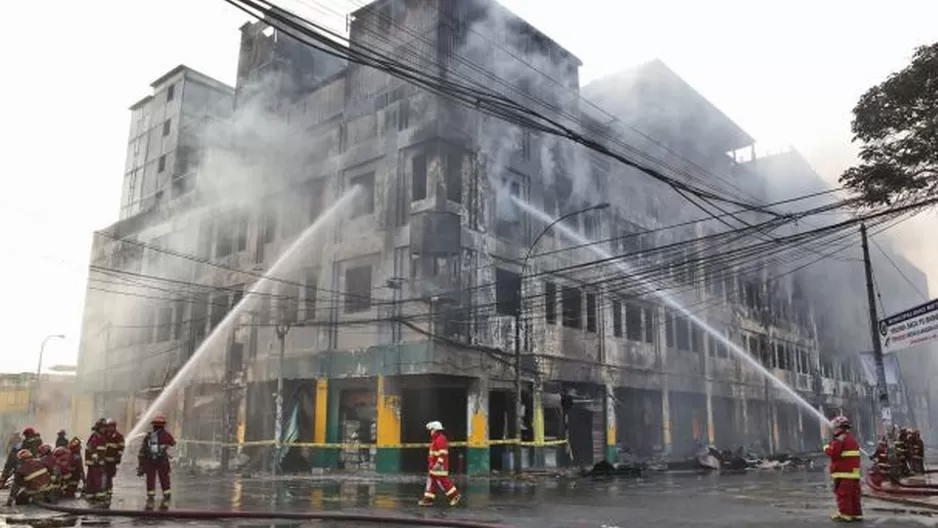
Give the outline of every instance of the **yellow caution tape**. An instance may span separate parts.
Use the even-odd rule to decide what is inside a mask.
[[[410,443],[390,444],[364,443],[327,443],[305,442],[290,442],[281,444],[285,447],[315,448],[338,449],[367,449],[376,448],[399,449],[429,449],[430,443]],[[204,445],[212,446],[229,447],[275,446],[276,442],[272,440],[248,441],[240,443],[235,442],[229,443],[214,441],[181,439],[176,441],[181,444]],[[559,439],[540,442],[523,441],[519,444],[526,447],[546,447],[563,445],[567,444],[567,440]],[[520,443],[515,439],[493,439],[486,443],[472,446],[482,448],[501,445],[514,445]],[[463,441],[449,442],[449,447],[469,447],[467,442]]]

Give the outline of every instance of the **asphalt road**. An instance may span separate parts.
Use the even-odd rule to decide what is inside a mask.
[[[507,481],[480,481],[458,482],[464,492],[465,502],[456,508],[441,505],[431,508],[415,507],[423,486],[416,479],[396,478],[390,481],[365,475],[322,478],[269,479],[175,475],[173,506],[180,509],[266,511],[339,511],[401,516],[446,517],[519,527],[609,528],[631,526],[654,527],[694,526],[699,527],[751,527],[830,526],[833,497],[823,472],[796,472],[756,471],[743,474],[652,474],[646,479],[592,480],[541,479],[535,483],[514,483]],[[896,527],[938,525],[938,516],[879,511],[883,509],[909,508],[870,500],[865,501],[866,524]],[[145,498],[141,481],[124,474],[115,493],[114,509],[141,509]],[[16,512],[2,513],[6,524],[36,524],[37,511],[21,508]],[[172,526],[272,526],[268,521],[232,522],[173,522]],[[277,522],[274,526],[350,526],[350,523],[313,523]],[[114,519],[110,524],[116,526],[138,525],[140,520]],[[91,525],[93,519],[79,519],[78,525]],[[168,522],[145,522],[149,526],[171,525]]]

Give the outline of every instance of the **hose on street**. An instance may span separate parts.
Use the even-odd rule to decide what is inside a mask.
[[[364,523],[463,528],[509,528],[505,525],[497,525],[458,519],[373,515],[358,513],[320,512],[244,511],[188,510],[151,511],[70,507],[56,504],[42,503],[34,503],[38,507],[65,514],[152,519],[181,520],[199,520],[208,521],[212,520],[233,519],[267,520],[276,519],[301,521],[316,520],[342,521]]]

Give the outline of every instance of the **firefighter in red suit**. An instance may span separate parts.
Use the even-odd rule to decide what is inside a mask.
[[[170,463],[169,448],[175,446],[175,441],[172,435],[165,429],[166,419],[161,415],[157,415],[151,421],[152,431],[145,437],[138,454],[138,462],[137,475],[146,477],[147,502],[145,508],[150,509],[154,508],[156,479],[159,478],[162,494],[160,509],[164,510],[168,509],[171,498]]]
[[[70,455],[66,447],[56,447],[53,451],[53,456],[55,468],[55,472],[58,476],[58,480],[57,493],[60,498],[74,498],[74,492],[68,493],[67,487],[72,478],[71,472]]]
[[[68,444],[68,470],[69,478],[64,481],[64,487],[63,496],[73,498],[77,495],[79,485],[85,483],[85,469],[82,454],[82,445],[81,440],[77,438],[73,438]]]
[[[51,477],[47,468],[42,462],[36,459],[28,449],[22,449],[17,453],[18,466],[14,473],[14,479],[7,502],[7,506],[11,506],[14,502],[19,505],[28,504],[35,501],[48,501],[51,488]]]
[[[435,489],[437,488],[444,493],[451,506],[457,505],[460,500],[460,495],[456,487],[449,479],[449,464],[448,441],[444,433],[442,424],[438,421],[433,421],[425,424],[431,436],[428,459],[428,475],[424,495],[417,505],[424,506],[429,506],[433,504],[435,497]]]
[[[850,432],[851,424],[845,416],[840,416],[833,419],[831,423],[834,438],[824,447],[824,451],[830,459],[830,473],[834,483],[833,487],[838,507],[838,512],[830,518],[835,521],[842,522],[849,522],[862,520],[861,497],[861,452],[858,442]]]
[[[93,505],[105,505],[107,497],[107,472],[105,458],[107,447],[107,439],[105,431],[106,425],[106,419],[100,419],[92,426],[92,432],[87,441],[84,456],[87,469],[85,477],[84,498]]]
[[[106,500],[110,501],[113,489],[113,482],[118,467],[122,461],[125,444],[124,436],[118,431],[116,421],[109,418],[106,422],[105,437],[106,437],[105,468],[107,477],[105,489]]]

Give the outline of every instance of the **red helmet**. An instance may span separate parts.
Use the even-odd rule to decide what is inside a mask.
[[[831,427],[835,429],[851,429],[851,424],[849,420],[846,416],[841,416],[834,417],[831,421]]]
[[[21,460],[25,460],[30,459],[33,457],[32,453],[27,449],[21,449],[17,454],[17,459]]]
[[[53,455],[58,458],[62,458],[68,455],[68,451],[65,447],[59,446],[60,447],[56,447],[53,451]]]
[[[24,428],[24,429],[22,433],[22,436],[26,438],[31,437],[36,435],[36,431],[32,426]]]
[[[43,444],[39,446],[38,451],[39,454],[44,456],[50,454],[52,451],[52,447],[48,444]]]
[[[80,450],[81,448],[81,443],[80,439],[76,438],[73,438],[69,443],[67,448],[71,451],[76,452]]]
[[[151,423],[153,425],[165,425],[166,423],[166,418],[165,416],[161,414],[157,414],[152,418]]]

